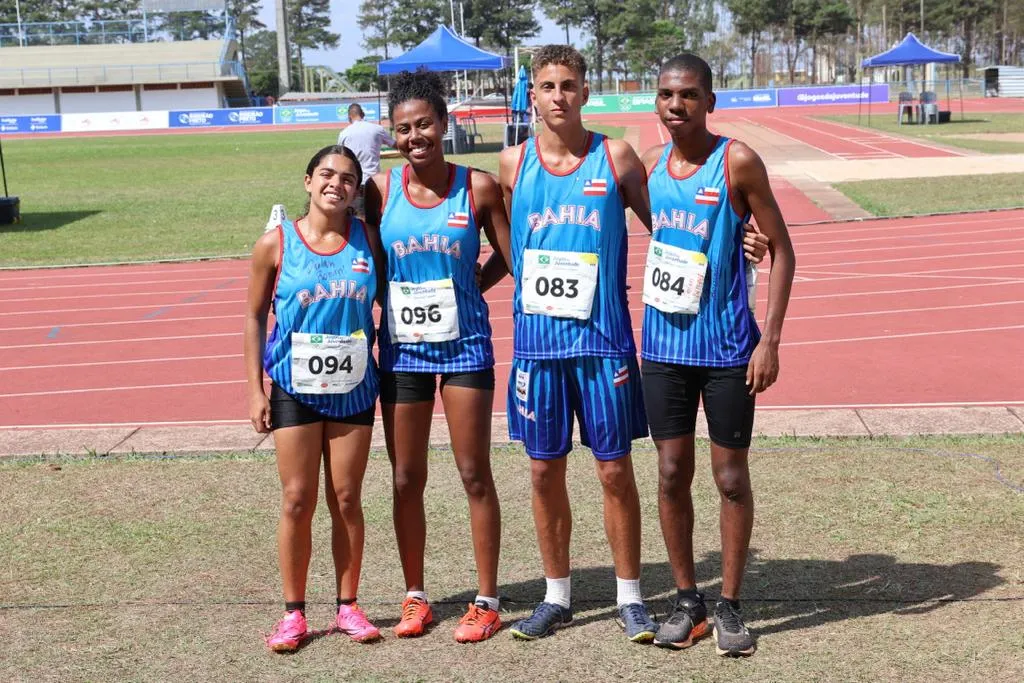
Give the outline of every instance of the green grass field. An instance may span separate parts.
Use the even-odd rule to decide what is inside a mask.
[[[1017,207],[1024,206],[1024,197],[1021,174],[1005,173],[999,174],[937,177],[924,179],[887,179],[837,183],[833,185],[866,210],[877,216],[916,215],[939,212],[953,212]]]
[[[423,638],[358,646],[336,634],[319,637],[294,656],[271,656],[261,641],[281,611],[274,536],[279,490],[272,456],[241,453],[210,456],[0,460],[0,558],[1,679],[13,681],[118,680],[465,680],[926,681],[949,680],[1016,681],[1024,679],[1024,495],[997,480],[996,469],[1017,486],[1024,480],[1024,436],[908,439],[760,439],[750,454],[758,509],[743,597],[748,623],[760,641],[757,655],[741,662],[718,658],[709,640],[680,653],[627,643],[614,621],[614,581],[601,520],[600,495],[590,454],[582,449],[570,456],[570,493],[575,510],[572,554],[576,624],[547,640],[519,644],[504,631],[483,645],[459,646],[451,633],[475,586],[465,498],[450,452],[433,450],[426,498],[428,519],[427,584],[441,621]],[[528,460],[517,446],[496,449],[492,461],[504,515],[500,583],[507,623],[525,614],[544,592],[531,517]],[[396,623],[403,586],[392,530],[389,467],[384,453],[373,453],[363,489],[367,536],[360,600],[372,619],[387,629]],[[657,521],[655,453],[646,445],[633,454],[644,514],[642,587],[656,613],[663,616],[672,582]],[[717,502],[702,442],[695,485],[697,576],[712,600],[719,589]],[[317,510],[308,611],[313,627],[325,628],[333,610],[326,509]]]
[[[881,116],[876,114],[872,116],[869,123],[865,114],[858,119],[858,115],[839,115],[820,118],[873,129],[884,132],[919,138],[924,140],[986,153],[999,154],[1024,153],[1024,142],[993,139],[974,139],[961,136],[981,134],[1017,134],[1024,133],[1024,114],[1014,113],[987,113],[982,115],[965,112],[964,121],[960,119],[959,111],[955,109],[952,122],[939,125],[899,125],[892,115]]]
[[[311,131],[130,136],[12,140],[3,143],[10,193],[21,197],[22,224],[0,227],[0,266],[24,266],[247,254],[262,231],[273,203],[283,203],[292,217],[299,215],[306,203],[302,180],[307,161],[318,148],[336,141],[337,131],[327,129]],[[451,161],[497,172],[500,126],[480,126],[486,142],[483,152],[450,157]],[[620,138],[622,128],[604,127],[601,131]],[[386,168],[401,161],[387,160]]]

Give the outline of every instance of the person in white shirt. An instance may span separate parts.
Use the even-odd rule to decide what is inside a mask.
[[[366,180],[379,172],[380,168],[380,153],[382,145],[395,146],[395,141],[382,126],[364,120],[364,112],[360,104],[354,103],[348,107],[348,117],[350,124],[339,133],[338,144],[346,147],[353,151],[358,158],[362,171],[365,185]],[[353,205],[353,209],[360,216],[364,214],[363,203],[364,194],[362,190]]]

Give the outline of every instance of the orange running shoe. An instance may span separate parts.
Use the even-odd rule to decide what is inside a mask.
[[[407,597],[402,604],[402,616],[400,621],[394,628],[395,636],[401,638],[422,636],[426,626],[433,622],[433,617],[431,607],[426,601],[412,597]]]
[[[454,632],[455,640],[460,643],[473,642],[479,642],[487,639],[497,632],[502,627],[498,612],[482,604],[476,604],[470,603],[467,612],[462,618]]]

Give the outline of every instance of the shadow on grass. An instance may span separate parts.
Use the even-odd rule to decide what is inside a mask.
[[[755,548],[750,550],[742,597],[748,619],[760,635],[811,628],[829,623],[887,613],[899,615],[923,614],[940,608],[944,603],[974,598],[1004,583],[997,573],[1001,566],[988,562],[963,562],[950,565],[901,562],[891,555],[877,554],[852,555],[844,560],[792,559],[764,559]],[[600,610],[573,623],[582,624],[614,618],[616,614],[614,569],[610,566],[577,568],[572,571],[574,608],[581,611]],[[658,617],[670,612],[675,583],[668,563],[647,563],[642,566],[642,588],[646,595],[669,594],[666,598],[647,601],[650,608]],[[529,610],[544,597],[545,585],[543,577],[499,586],[503,603],[516,610]],[[721,588],[721,555],[715,552],[706,554],[695,566],[699,588],[705,593],[710,612]],[[475,597],[472,592],[463,592],[443,599],[449,609],[462,608]],[[773,623],[756,625],[765,620]]]
[[[61,228],[86,218],[103,213],[97,210],[87,211],[41,212],[23,210],[21,217],[21,222],[17,224],[0,226],[0,233],[36,232]]]

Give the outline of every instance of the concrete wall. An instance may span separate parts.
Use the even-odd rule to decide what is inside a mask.
[[[169,90],[148,90],[144,88],[141,94],[142,110],[201,109],[219,108],[221,106],[220,97],[216,88]]]
[[[119,92],[85,93],[60,93],[60,108],[62,114],[75,113],[111,112],[138,111],[134,91],[123,91]]]
[[[56,113],[54,94],[41,94],[9,96],[0,96],[0,114],[11,115],[25,115],[52,114]]]

